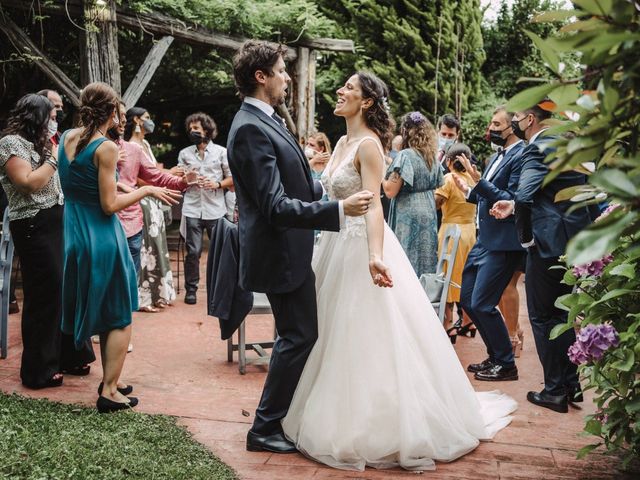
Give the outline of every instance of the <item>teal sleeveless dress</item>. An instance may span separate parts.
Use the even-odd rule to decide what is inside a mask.
[[[98,181],[98,170],[93,162],[94,152],[107,138],[97,139],[89,143],[70,163],[64,151],[65,132],[61,139],[58,154],[58,173],[65,198],[64,213],[64,257],[62,331],[73,335],[77,349],[93,335],[128,326],[132,320],[132,312],[138,310],[137,276],[124,231],[117,216],[105,214],[100,204]]]

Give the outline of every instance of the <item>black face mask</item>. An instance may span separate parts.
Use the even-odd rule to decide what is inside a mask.
[[[519,125],[521,121],[525,119],[527,117],[523,117],[520,121],[513,119],[511,123],[512,131],[513,129],[513,134],[518,138],[522,140],[526,140],[525,131],[527,129],[523,130],[522,130]]]
[[[490,141],[495,144],[503,148],[506,143],[507,139],[502,137],[503,132],[507,130],[510,127],[508,127],[502,130],[489,130]]]
[[[56,120],[59,125],[62,123],[66,115],[62,109],[57,109],[56,112]]]
[[[189,132],[189,138],[191,142],[195,145],[198,145],[204,142],[206,138],[200,132],[192,131],[193,132]]]

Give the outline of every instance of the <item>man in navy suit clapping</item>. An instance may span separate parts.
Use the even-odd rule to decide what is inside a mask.
[[[482,362],[468,366],[468,370],[475,373],[476,380],[491,381],[518,380],[518,374],[511,342],[503,317],[497,306],[516,269],[523,263],[524,251],[519,242],[513,217],[498,221],[489,214],[491,207],[499,200],[512,200],[519,182],[521,165],[520,156],[523,149],[523,142],[513,134],[511,125],[512,113],[506,111],[504,107],[499,107],[494,111],[490,132],[492,142],[497,144],[502,148],[490,158],[487,168],[482,177],[466,158],[460,158],[466,169],[477,183],[472,186],[455,176],[457,186],[466,194],[468,201],[478,204],[478,239],[467,259],[463,273],[461,289],[461,306],[475,324],[487,348],[488,357]]]

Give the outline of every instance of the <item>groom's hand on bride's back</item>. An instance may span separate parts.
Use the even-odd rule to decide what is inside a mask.
[[[348,216],[359,216],[364,215],[368,211],[371,201],[373,200],[374,194],[371,192],[365,190],[352,195],[343,201],[343,206],[344,214]]]

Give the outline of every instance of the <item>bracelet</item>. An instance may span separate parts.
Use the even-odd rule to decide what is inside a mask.
[[[220,189],[221,187],[221,182],[218,181],[216,182],[218,186],[217,185],[216,189]]]
[[[58,163],[51,157],[50,157],[43,163],[49,164],[54,170],[55,172],[58,168]]]

